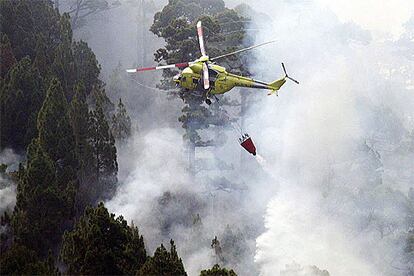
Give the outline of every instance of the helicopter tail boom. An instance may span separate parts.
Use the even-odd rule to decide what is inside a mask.
[[[275,93],[276,93],[277,96],[277,92],[286,81],[286,79],[288,79],[296,83],[296,84],[300,84],[299,83],[298,81],[294,79],[289,76],[288,76],[284,63],[282,63],[282,67],[285,75],[284,77],[280,79],[270,83],[268,86],[270,87],[270,90],[273,90],[267,95],[271,95]]]
[[[282,78],[273,82],[269,83],[269,85],[267,86],[269,86],[271,90],[276,91],[280,89],[282,85],[286,82],[286,78],[284,78],[286,77]]]

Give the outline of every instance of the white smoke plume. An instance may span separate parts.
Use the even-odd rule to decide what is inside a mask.
[[[409,189],[413,187],[413,163],[403,161],[413,158],[413,128],[414,102],[412,86],[412,44],[406,47],[404,36],[412,37],[412,23],[407,22],[403,33],[396,38],[393,34],[364,29],[354,22],[341,22],[332,10],[312,1],[301,2],[289,1],[257,1],[255,8],[272,18],[257,34],[257,42],[277,37],[277,45],[257,50],[258,62],[251,70],[266,81],[272,79],[277,71],[278,61],[284,61],[290,74],[301,81],[299,86],[289,83],[283,88],[278,99],[265,99],[252,108],[249,127],[251,133],[262,133],[255,139],[266,163],[267,169],[277,173],[272,175],[276,183],[280,183],[280,189],[268,205],[265,218],[266,231],[257,239],[257,250],[255,258],[261,275],[277,275],[289,264],[296,262],[304,266],[315,265],[322,269],[326,269],[333,275],[402,275],[407,272],[401,263],[403,253],[402,236],[408,229],[405,219],[406,199]],[[371,20],[381,20],[372,13]],[[413,13],[414,7],[412,3],[409,7]],[[355,7],[351,1],[349,9]]]
[[[0,172],[0,217],[6,211],[10,212],[13,210],[16,200],[16,186],[7,175]],[[3,164],[7,166],[6,172],[14,171],[18,169],[18,165],[21,160],[21,157],[10,149],[4,149],[0,154],[0,164]]]

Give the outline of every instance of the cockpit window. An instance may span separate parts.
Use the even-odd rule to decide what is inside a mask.
[[[212,78],[215,79],[217,78],[218,72],[214,70],[210,69],[209,70],[209,75],[211,80]]]

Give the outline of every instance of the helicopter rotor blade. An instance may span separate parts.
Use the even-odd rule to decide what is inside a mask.
[[[273,43],[277,41],[275,40],[271,41],[270,41],[263,43],[252,46],[242,49],[229,53],[225,54],[212,58],[209,59],[212,61],[213,61],[229,56],[240,53],[246,51],[251,50],[258,47],[263,46],[267,44]]]
[[[289,76],[288,76],[284,63],[281,63],[285,76],[285,78],[286,78],[296,83],[296,84],[300,84],[299,83],[298,81],[294,79]]]
[[[202,23],[203,22],[199,21],[197,23],[197,30],[199,43],[200,49],[202,56],[206,56],[206,52],[205,48],[203,32]]]
[[[297,84],[298,84],[300,83],[296,80],[288,76],[285,77],[296,83]]]
[[[209,74],[208,67],[207,63],[203,63],[203,79],[204,89],[207,90],[208,90],[210,86],[209,81]]]
[[[288,77],[287,73],[284,63],[282,63],[282,67],[286,77],[287,75]]]
[[[127,69],[126,72],[130,73],[134,73],[146,71],[157,70],[169,69],[174,68],[183,68],[187,67],[193,63],[194,62],[186,62],[184,63],[180,63],[167,65],[163,65],[154,67],[148,67],[131,69]]]

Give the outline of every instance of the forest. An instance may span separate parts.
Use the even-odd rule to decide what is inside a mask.
[[[265,11],[267,7],[244,1],[204,0],[0,0],[0,275],[198,275],[205,276],[266,275],[299,276],[357,275],[414,275],[414,65],[414,10],[397,39],[377,40],[374,34],[351,23],[342,23],[333,15],[315,4],[305,7],[294,1],[280,1],[283,8],[275,19]],[[125,68],[190,61],[200,56],[196,30],[197,21],[203,21],[208,53],[217,56],[278,36],[277,47],[226,58],[219,63],[233,73],[272,80],[281,72],[280,63],[287,58],[295,75],[304,80],[304,87],[289,85],[276,100],[244,87],[225,95],[209,106],[198,96],[176,87],[172,79],[178,70],[165,70],[161,73],[128,75]],[[246,129],[257,137],[260,155],[254,158],[238,147],[237,139]],[[294,21],[296,25],[284,32],[284,23]],[[291,33],[300,28],[299,39]]]

